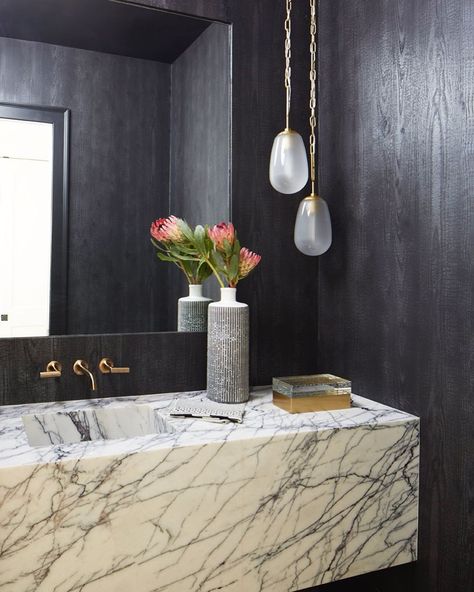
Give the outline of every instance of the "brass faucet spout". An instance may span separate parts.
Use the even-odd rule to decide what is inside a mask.
[[[91,391],[97,391],[96,381],[93,373],[89,370],[88,363],[83,360],[77,360],[73,366],[73,370],[76,375],[86,375],[89,377],[91,384]]]

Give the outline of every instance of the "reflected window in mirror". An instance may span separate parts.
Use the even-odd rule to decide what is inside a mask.
[[[67,250],[67,182],[68,112],[63,109],[23,108],[19,106],[0,104],[0,267],[2,280],[0,284],[0,337],[45,336],[56,333],[66,333],[66,328],[67,269],[65,254]]]

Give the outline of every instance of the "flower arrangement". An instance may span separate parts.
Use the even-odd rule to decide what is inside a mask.
[[[183,220],[172,215],[167,218],[160,218],[152,223],[150,231],[153,245],[157,248],[157,255],[160,260],[174,263],[186,276],[190,284],[200,284],[213,273],[222,288],[227,284],[230,288],[235,288],[240,280],[248,276],[260,262],[261,256],[240,245],[233,223],[222,222],[212,227],[198,225],[193,229]]]
[[[237,286],[238,282],[249,275],[260,262],[261,256],[240,245],[235,229],[232,223],[222,222],[206,230],[211,244],[211,248],[208,252],[203,254],[203,258],[208,262],[222,287],[225,287],[222,278],[227,282],[228,286],[233,288]]]
[[[189,284],[202,284],[213,272],[206,262],[199,259],[195,246],[196,242],[195,233],[200,233],[199,226],[193,231],[184,221],[172,215],[167,218],[161,218],[154,221],[151,226],[150,231],[152,243],[157,250],[157,256],[160,260],[174,263],[185,275]]]

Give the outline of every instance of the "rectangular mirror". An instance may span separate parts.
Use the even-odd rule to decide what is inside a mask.
[[[158,260],[148,237],[152,220],[172,214],[185,218],[190,224],[213,224],[230,217],[231,76],[230,27],[225,24],[112,0],[0,0],[0,337],[77,334],[176,331],[177,298],[187,295],[186,283],[178,269]],[[212,297],[216,292],[213,279],[205,284],[204,294]]]

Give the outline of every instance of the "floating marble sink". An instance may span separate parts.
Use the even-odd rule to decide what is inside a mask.
[[[0,592],[216,592],[293,592],[417,560],[419,421],[416,417],[353,394],[353,408],[330,412],[290,414],[273,405],[271,389],[258,389],[252,393],[241,424],[215,424],[196,419],[181,420],[169,416],[176,399],[200,399],[204,393],[196,392],[0,407],[0,575]],[[100,420],[100,438],[120,435],[122,439],[93,441],[61,446],[52,446],[60,422],[72,425],[76,443],[83,437],[71,418],[72,412],[87,419],[88,434],[103,411],[108,419],[106,428]],[[129,429],[142,421],[147,429],[155,419],[160,429],[160,414],[172,428],[172,432],[124,438],[125,430],[109,431],[109,426],[125,422]],[[32,447],[28,443],[22,418],[47,434],[47,446]]]
[[[87,441],[123,439],[160,433],[170,433],[174,431],[168,422],[150,406],[146,405],[127,404],[114,406],[94,408],[85,408],[74,410],[64,410],[23,415],[22,420],[30,446],[48,446],[62,444],[69,444]]]

